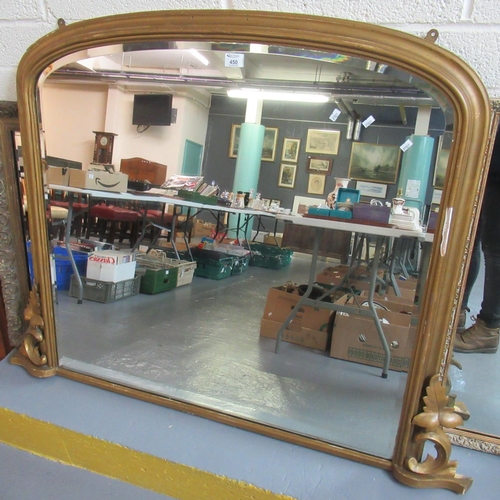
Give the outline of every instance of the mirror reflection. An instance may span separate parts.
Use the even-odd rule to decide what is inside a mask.
[[[438,94],[412,76],[378,63],[336,54],[260,45],[182,42],[163,44],[102,47],[79,53],[52,65],[39,85],[48,204],[53,214],[49,220],[54,276],[54,302],[60,363],[65,368],[274,427],[385,458],[392,456],[429,256],[452,135],[453,117]],[[304,291],[322,299],[299,310],[286,330],[283,325]]]

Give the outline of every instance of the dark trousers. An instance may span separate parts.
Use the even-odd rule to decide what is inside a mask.
[[[487,327],[494,328],[500,327],[500,203],[500,184],[494,183],[486,186],[477,232],[474,243],[468,277],[465,288],[462,308],[466,308],[471,292],[480,270],[481,249],[484,255],[485,271],[485,278],[481,308],[477,317],[484,321]]]

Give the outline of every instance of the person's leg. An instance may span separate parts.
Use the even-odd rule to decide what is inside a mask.
[[[494,184],[486,188],[482,209],[482,227],[481,240],[485,263],[485,277],[482,303],[478,318],[484,321],[485,325],[490,328],[500,328],[500,218],[498,208],[498,202],[500,195],[500,185]]]
[[[481,261],[481,221],[480,219],[472,248],[472,252],[464,293],[463,299],[461,307],[462,310],[468,310],[468,304],[472,290],[479,274]]]
[[[497,206],[500,193],[500,185],[490,185],[486,189],[482,207],[480,239],[485,261],[485,280],[483,292],[483,299],[480,312],[474,325],[462,332],[458,331],[454,343],[454,351],[465,353],[493,353],[497,352],[499,344],[500,318],[500,242],[499,233],[500,219]]]
[[[467,312],[470,311],[468,304],[472,290],[479,274],[481,261],[481,221],[480,219],[472,248],[472,253],[462,302],[460,310],[457,328],[457,332],[463,332],[466,326]]]

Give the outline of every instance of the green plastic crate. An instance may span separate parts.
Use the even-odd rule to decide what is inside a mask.
[[[241,274],[248,269],[248,268],[250,264],[251,254],[249,253],[246,255],[239,256],[231,255],[233,259],[233,268],[231,274],[232,276]]]
[[[234,265],[234,258],[227,254],[210,250],[194,248],[192,250],[193,257],[197,264],[194,274],[196,276],[217,280],[223,279],[231,276]]]
[[[146,269],[141,279],[140,289],[140,293],[147,294],[155,294],[167,291],[176,288],[177,284],[178,267],[165,266],[158,269]]]
[[[200,203],[210,205],[217,205],[218,200],[218,196],[205,196],[200,194],[196,192],[184,190],[178,190],[178,197],[186,200]]]
[[[274,245],[268,245],[260,243],[251,243],[250,247],[251,249],[251,254],[250,265],[253,266],[274,269],[278,269],[290,265],[293,252],[291,249],[286,247],[282,248]]]

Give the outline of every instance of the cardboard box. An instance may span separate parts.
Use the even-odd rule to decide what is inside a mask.
[[[277,232],[276,236],[272,234],[265,235],[263,239],[263,243],[265,244],[272,245],[276,245],[280,247],[282,247],[282,243],[283,235]]]
[[[194,223],[193,234],[195,236],[204,236],[212,238],[215,232],[216,226],[214,223],[211,223],[205,222],[201,220],[196,220],[195,225]]]
[[[71,169],[69,181],[69,186],[74,187],[104,191],[121,192],[127,192],[128,178],[126,174],[119,173],[111,174],[104,171],[90,170],[81,170]]]
[[[285,332],[283,340],[318,349],[324,350],[328,348],[329,340],[329,334],[328,330],[331,311],[327,309],[315,308],[308,306],[304,306],[297,313]],[[278,288],[271,288],[268,293],[261,323],[261,336],[271,338],[275,338],[278,330],[298,302],[300,298],[298,294],[286,292]]]
[[[86,277],[95,280],[113,282],[118,282],[134,278],[136,266],[135,254],[130,252],[121,252],[113,250],[106,250],[91,253],[88,259]]]
[[[316,282],[327,285],[334,286],[338,285],[344,278],[346,274],[350,267],[346,265],[339,265],[327,267],[320,273],[316,277]]]
[[[404,297],[399,297],[391,295],[382,295],[384,296],[375,295],[374,302],[388,308],[390,311],[410,314],[414,317],[418,316],[418,307],[413,300],[408,299]],[[359,296],[358,300],[362,302],[362,301],[366,300],[367,292],[363,291]]]
[[[382,368],[385,360],[385,356],[379,336],[372,318],[358,315],[353,312],[352,314],[336,313],[329,356],[336,358]],[[391,358],[389,369],[396,371],[408,371],[413,349],[415,329],[410,327],[411,315],[378,309],[377,313],[382,322],[383,330],[391,351]],[[346,304],[346,296],[337,302]],[[389,324],[384,323],[385,319]]]
[[[300,328],[299,330],[285,329],[281,340],[324,351],[328,349],[329,341],[329,335],[327,331],[318,331],[305,328]],[[282,324],[283,323],[264,319],[264,317],[261,321],[260,335],[263,337],[276,339],[278,331]]]
[[[68,186],[69,184],[70,173],[68,168],[64,167],[49,166],[46,173],[47,184],[59,185],[64,186]]]

